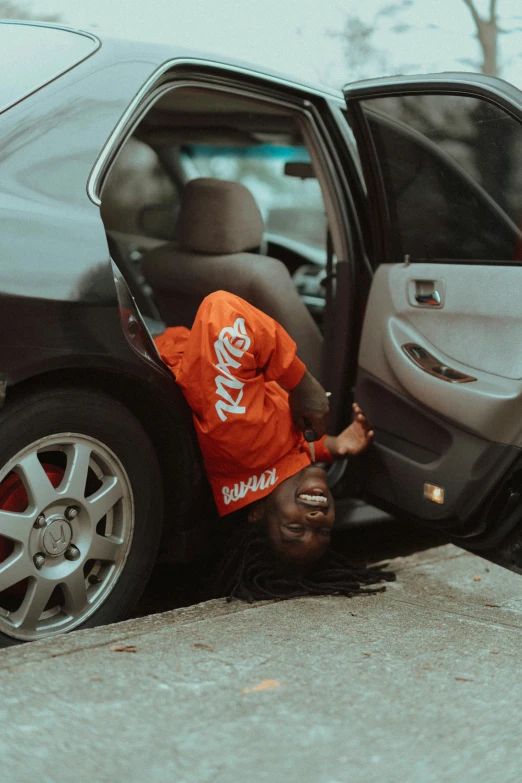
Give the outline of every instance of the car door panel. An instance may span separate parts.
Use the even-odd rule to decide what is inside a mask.
[[[389,283],[397,312],[426,337],[431,344],[468,368],[486,372],[504,378],[518,380],[522,379],[522,342],[521,335],[522,313],[520,298],[520,288],[522,284],[522,268],[517,266],[449,265],[418,263],[405,269],[401,266]],[[428,283],[440,291],[440,283],[444,285],[443,298],[439,306],[419,306],[412,294],[420,285]]]
[[[397,265],[381,265],[375,276],[367,308],[359,358],[356,398],[365,410],[376,432],[374,453],[366,464],[366,491],[414,515],[432,519],[464,518],[471,514],[482,499],[485,486],[492,488],[520,452],[522,421],[522,381],[476,368],[487,363],[495,341],[482,340],[481,352],[475,351],[473,365],[455,360],[455,356],[466,357],[466,343],[472,330],[460,330],[459,299],[468,299],[470,273],[488,268],[463,267],[466,274],[459,278],[459,267],[447,267],[445,300],[442,307],[431,309],[416,307],[410,299],[411,284],[420,279],[434,279],[437,271],[430,265]],[[435,357],[441,364],[477,379],[467,383],[454,383],[426,372],[410,359],[403,348],[408,344],[416,345]],[[436,505],[424,499],[423,489],[426,482],[444,487],[444,505]],[[439,337],[437,318],[449,320],[453,325],[452,339],[446,343]],[[476,321],[496,316],[493,301],[502,308],[501,285],[497,298],[491,288],[491,311],[477,313]],[[500,370],[514,372],[513,363],[506,359]],[[522,323],[519,323],[518,349],[522,344]]]
[[[366,458],[361,472],[367,496],[376,504],[401,514],[434,522],[449,530],[460,528],[462,521],[470,518],[479,507],[486,495],[492,491],[520,453],[517,447],[494,443],[462,430],[451,422],[442,420],[414,400],[388,387],[379,379],[359,369],[357,381],[357,399],[361,400],[375,430],[375,442],[371,452]],[[437,505],[424,497],[424,486],[427,482],[444,489],[444,505]]]
[[[398,391],[422,401],[425,406],[466,430],[489,440],[512,445],[522,445],[522,312],[518,292],[522,283],[522,269],[515,267],[501,268],[449,265],[444,268],[445,298],[440,306],[428,308],[414,306],[409,293],[418,280],[434,280],[442,275],[439,264],[393,264],[380,266],[375,276],[367,308],[359,358],[359,367]],[[423,370],[410,359],[404,350],[407,344],[416,344],[438,359],[440,364],[477,379],[467,383],[456,383],[436,377]]]

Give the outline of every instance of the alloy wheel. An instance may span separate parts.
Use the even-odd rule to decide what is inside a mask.
[[[132,541],[134,525],[134,506],[132,490],[126,471],[118,458],[105,444],[90,436],[71,433],[63,433],[39,439],[21,451],[0,471],[0,632],[19,640],[28,641],[71,630],[87,620],[106,600],[123,570]]]

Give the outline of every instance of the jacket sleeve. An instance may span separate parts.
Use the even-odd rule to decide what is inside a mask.
[[[332,463],[334,459],[331,453],[327,447],[325,440],[329,436],[325,435],[314,443],[315,453],[315,458],[317,462]]]
[[[218,291],[206,297],[198,310],[177,375],[177,379],[193,411],[206,416],[208,408],[214,408],[221,421],[227,420],[230,415],[245,414],[246,397],[259,397],[261,381],[276,381],[287,390],[294,388],[303,377],[306,367],[296,355],[296,344],[277,322],[241,298],[224,291]],[[211,400],[216,403],[209,406]]]
[[[168,327],[161,335],[154,337],[155,345],[162,359],[176,376],[177,368],[182,359],[183,355],[190,332],[188,328],[181,326]]]

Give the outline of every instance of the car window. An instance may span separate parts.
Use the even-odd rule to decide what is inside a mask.
[[[496,106],[480,99],[451,95],[423,95],[370,99],[361,103],[379,162],[399,261],[407,254],[414,260],[429,259],[515,261],[522,260],[522,130],[514,119]]]
[[[265,222],[266,231],[313,247],[324,248],[326,233],[326,219],[320,186],[310,169],[311,176],[287,176],[285,170],[288,163],[301,163],[310,164],[309,154],[304,146],[289,146],[269,144],[262,144],[255,146],[238,146],[191,144],[182,146],[180,152],[181,161],[187,180],[199,177],[211,177],[240,182],[250,190],[259,206]]]
[[[151,147],[135,138],[130,137],[116,159],[103,187],[102,216],[105,226],[110,230],[139,235],[154,236],[166,236],[173,235],[179,202],[178,192],[162,165],[156,153]]]
[[[0,111],[4,110],[34,91],[79,63],[95,51],[99,46],[98,42],[91,37],[78,32],[37,25],[25,24],[0,23],[0,60],[3,64],[4,77],[0,82]]]

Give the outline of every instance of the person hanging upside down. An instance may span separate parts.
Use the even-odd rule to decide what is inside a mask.
[[[326,435],[329,405],[326,392],[296,355],[296,344],[277,322],[241,298],[221,290],[207,296],[199,308],[191,331],[184,327],[170,327],[155,340],[160,355],[172,371],[192,411],[200,448],[219,515],[224,516],[240,511],[237,530],[222,568],[221,591],[226,595],[251,601],[266,598],[285,598],[309,594],[355,594],[362,586],[393,579],[393,574],[378,569],[353,568],[343,556],[328,548],[335,515],[334,500],[329,490],[325,470],[314,462],[302,430],[311,426],[319,438],[314,445],[316,462],[326,463],[365,451],[374,436],[361,409],[354,404],[354,421],[339,436]]]

